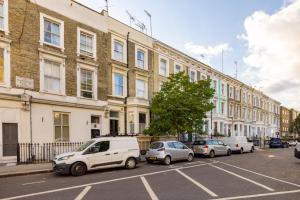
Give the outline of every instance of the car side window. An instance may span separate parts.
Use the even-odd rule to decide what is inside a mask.
[[[178,142],[175,142],[173,143],[176,149],[183,149],[184,147],[182,143]]]
[[[91,147],[89,152],[92,153],[104,152],[108,150],[110,146],[110,142],[108,141],[102,141],[97,143]]]
[[[211,141],[213,145],[219,145],[218,141],[214,140]]]
[[[218,141],[219,146],[220,145],[224,145],[224,143],[222,141]]]
[[[167,144],[169,148],[175,148],[175,146],[172,142],[168,142]]]

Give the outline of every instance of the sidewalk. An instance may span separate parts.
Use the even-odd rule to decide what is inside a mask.
[[[52,164],[50,163],[42,163],[40,164],[27,164],[11,166],[0,166],[0,178],[5,177],[16,176],[32,174],[44,173],[48,172],[52,172]]]

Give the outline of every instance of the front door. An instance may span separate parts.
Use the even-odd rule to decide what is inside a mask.
[[[118,124],[118,120],[112,119],[110,119],[110,135],[115,136],[119,135],[118,134],[118,129],[119,125]]]
[[[3,150],[3,156],[16,156],[17,154],[18,133],[18,124],[16,123],[3,123],[2,126],[2,132]]]

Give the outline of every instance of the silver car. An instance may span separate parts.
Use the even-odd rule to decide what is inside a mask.
[[[196,154],[208,156],[212,158],[216,156],[217,155],[227,155],[227,156],[231,155],[231,151],[230,146],[224,144],[223,142],[219,140],[209,139],[205,139],[203,140],[199,140],[194,142],[192,146],[194,153]]]
[[[172,161],[183,160],[187,160],[190,162],[194,159],[194,154],[192,150],[182,143],[177,141],[157,141],[159,142],[155,142],[151,143],[150,147],[145,156],[148,163],[152,163],[156,161],[158,161],[162,162],[166,165],[170,165]]]

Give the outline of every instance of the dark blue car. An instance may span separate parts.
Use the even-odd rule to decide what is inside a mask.
[[[279,138],[271,138],[269,146],[271,147],[269,148],[286,148],[284,147],[288,148],[288,143],[284,141],[283,141]]]

